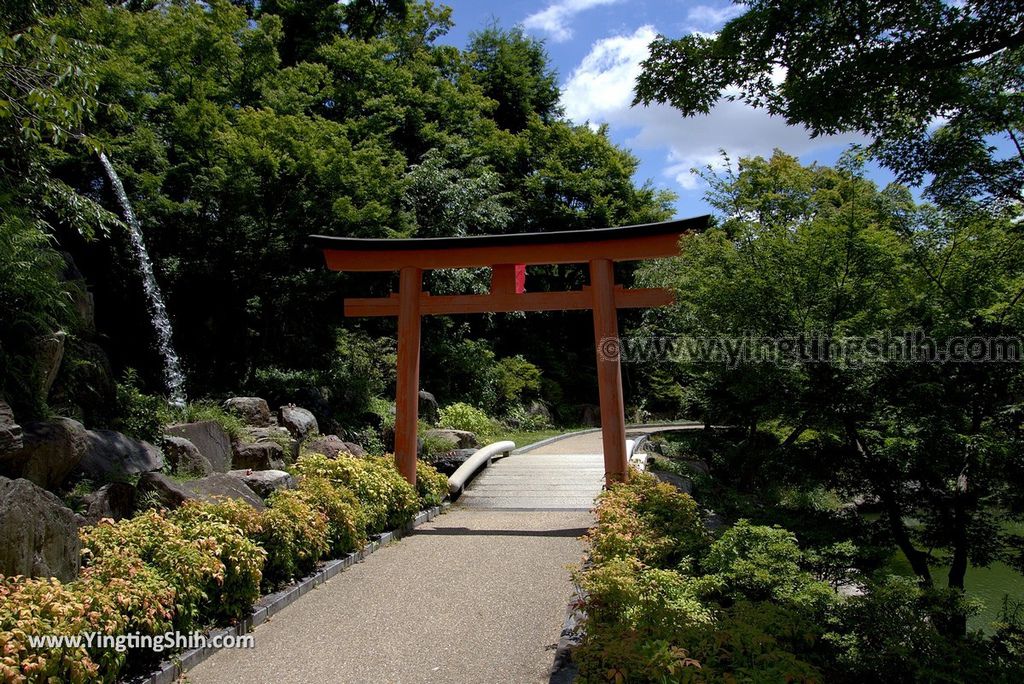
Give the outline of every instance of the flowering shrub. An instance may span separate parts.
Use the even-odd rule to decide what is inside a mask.
[[[258,538],[267,551],[265,574],[270,583],[280,583],[309,573],[320,559],[326,555],[329,549],[328,523],[325,515],[305,501],[300,493],[294,490],[282,490],[273,494],[268,501],[269,508],[262,514],[262,532]]]
[[[412,519],[419,509],[419,504],[416,490],[398,472],[391,457],[356,457],[341,455],[334,460],[318,454],[304,454],[292,468],[296,474],[307,477],[316,476],[325,478],[337,486],[346,487],[354,493],[362,506],[366,517],[367,533],[374,534],[399,527]]]
[[[417,461],[417,491],[420,509],[425,509],[440,505],[448,494],[448,478],[433,467],[421,461]]]
[[[298,490],[300,497],[315,509],[323,513],[327,521],[330,552],[333,556],[341,556],[361,548],[366,542],[366,523],[362,508],[354,494],[345,487],[335,485],[324,477],[312,476],[305,477],[300,481]]]
[[[494,421],[483,411],[465,403],[455,403],[440,409],[438,426],[444,428],[469,431],[480,435],[487,434],[494,429]]]

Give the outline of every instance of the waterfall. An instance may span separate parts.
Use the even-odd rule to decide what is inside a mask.
[[[137,271],[141,277],[152,324],[156,335],[157,345],[163,364],[164,381],[170,403],[176,406],[185,406],[184,377],[180,364],[180,360],[173,347],[171,325],[161,291],[154,274],[152,263],[144,243],[140,224],[133,210],[120,178],[109,159],[104,153],[100,151],[99,158],[105,170],[124,215],[125,221],[129,229],[129,240]]]

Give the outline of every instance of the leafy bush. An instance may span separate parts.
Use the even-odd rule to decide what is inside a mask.
[[[263,530],[260,539],[267,551],[267,563],[264,571],[270,582],[277,583],[303,576],[312,571],[316,564],[329,551],[329,538],[327,517],[304,500],[301,494],[294,490],[281,490],[273,494],[268,501],[269,508],[262,515]]]
[[[599,496],[596,511],[598,522],[588,535],[592,558],[599,564],[615,558],[635,557],[649,566],[670,567],[701,556],[708,541],[696,504],[691,497],[645,473],[633,473],[629,484],[617,484]]]
[[[332,460],[320,454],[303,454],[293,467],[293,471],[298,475],[306,477],[316,476],[323,477],[335,484],[350,489],[356,496],[362,506],[366,518],[367,532],[373,534],[400,527],[412,519],[419,509],[416,489],[406,481],[397,470],[391,456],[360,458],[344,455]]]
[[[457,447],[457,443],[450,439],[437,434],[431,434],[422,438],[422,457],[429,462],[434,462],[440,457],[451,452]]]
[[[298,490],[302,499],[325,516],[327,521],[330,552],[335,558],[362,548],[366,542],[366,522],[361,505],[353,493],[345,487],[335,484],[323,477],[305,477],[300,481]]]
[[[123,433],[137,439],[158,443],[163,431],[163,426],[171,421],[172,416],[167,403],[162,397],[144,394],[140,388],[140,382],[137,372],[133,369],[128,369],[125,373],[122,382],[117,385],[117,427]]]
[[[737,598],[745,597],[752,600],[790,597],[808,578],[799,565],[802,555],[794,535],[783,528],[752,525],[749,521],[741,519],[713,543],[702,565],[707,572],[718,574]]]
[[[244,440],[246,435],[244,423],[235,415],[227,411],[219,404],[209,401],[189,402],[185,407],[174,410],[173,415],[174,420],[181,422],[213,421],[222,427],[232,440]]]
[[[541,388],[541,372],[539,368],[519,355],[500,359],[494,366],[494,379],[498,399],[506,406],[516,405],[537,397]]]
[[[481,435],[490,434],[494,429],[494,421],[481,410],[464,403],[455,403],[440,409],[438,426],[444,428],[469,431]]]
[[[440,505],[447,496],[449,491],[447,476],[438,472],[434,467],[417,460],[417,491],[420,510]]]

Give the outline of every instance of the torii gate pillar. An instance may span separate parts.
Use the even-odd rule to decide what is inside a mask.
[[[350,316],[390,316],[398,319],[395,445],[396,467],[410,483],[416,482],[419,373],[421,316],[428,315],[519,311],[592,310],[593,316],[606,481],[608,485],[628,479],[623,393],[619,355],[617,309],[662,306],[672,302],[672,292],[659,288],[625,289],[614,282],[614,262],[669,257],[678,254],[680,236],[707,228],[709,216],[677,221],[607,229],[449,238],[401,239],[365,239],[310,236],[324,251],[327,267],[339,271],[399,271],[399,291],[386,298],[346,298],[345,313]],[[490,267],[493,273],[489,294],[434,296],[422,291],[422,274],[425,269]],[[590,285],[582,290],[559,292],[524,292],[526,265],[585,263],[590,267]]]

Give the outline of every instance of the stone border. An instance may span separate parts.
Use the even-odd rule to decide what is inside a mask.
[[[233,626],[213,629],[205,635],[211,640],[216,636],[224,637],[230,635],[241,636],[247,634],[274,615],[293,603],[300,597],[386,545],[401,538],[416,528],[440,515],[450,505],[446,503],[420,512],[414,519],[401,528],[376,535],[360,550],[341,558],[324,562],[316,572],[274,593],[263,596],[254,606],[250,615]],[[157,670],[147,677],[131,678],[132,684],[173,684],[184,674],[221,649],[208,645],[204,647],[186,651],[160,663]]]
[[[553,663],[550,673],[549,684],[572,684],[578,677],[578,668],[573,659],[573,651],[580,644],[583,634],[582,624],[586,615],[580,607],[585,597],[582,589],[574,584],[573,588],[574,594],[572,599],[567,605],[565,618],[559,640],[556,647]]]

